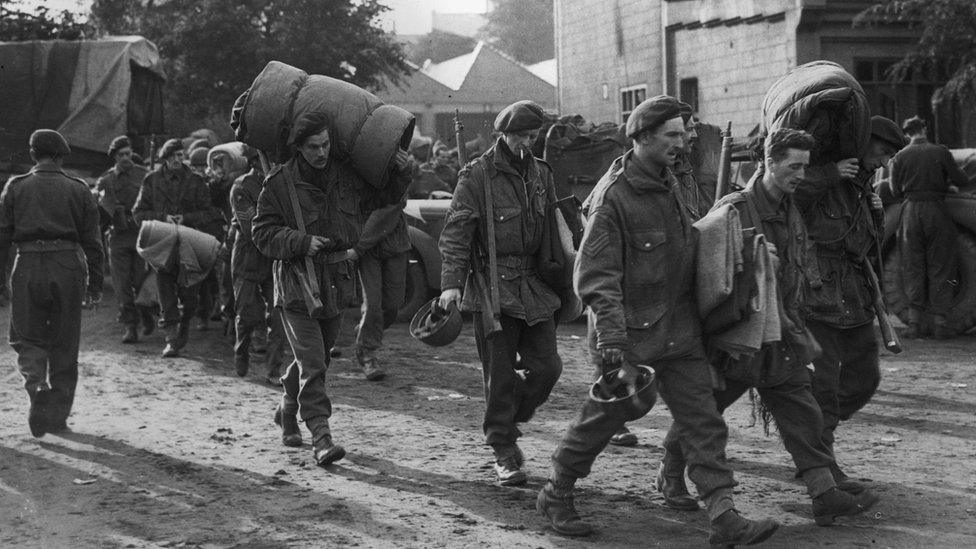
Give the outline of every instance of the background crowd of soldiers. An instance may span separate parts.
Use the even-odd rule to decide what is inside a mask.
[[[573,270],[558,256],[560,232],[551,168],[531,153],[546,116],[539,105],[523,100],[505,108],[494,122],[498,137],[488,150],[457,172],[445,147],[431,147],[432,163],[420,170],[402,148],[390,162],[388,183],[382,188],[367,185],[331,147],[330,121],[320,113],[303,114],[291,128],[292,159],[269,170],[258,150],[242,148],[243,170],[211,144],[167,140],[155,155],[160,167],[146,170],[123,135],[107,151],[115,164],[97,182],[97,202],[83,182],[64,175],[60,164],[71,148],[57,132],[39,129],[29,140],[35,169],[8,182],[0,200],[0,258],[15,244],[17,256],[11,279],[12,309],[11,338],[30,399],[29,425],[34,436],[66,429],[76,384],[81,302],[98,303],[101,292],[102,235],[105,229],[124,344],[160,328],[165,331],[164,357],[176,357],[187,343],[194,317],[200,330],[219,318],[234,328],[237,375],[248,374],[256,339],[264,340],[265,379],[284,388],[274,416],[285,446],[302,445],[299,418],[312,434],[315,462],[324,466],[342,458],[346,451],[332,440],[326,375],[340,326],[341,310],[363,297],[364,304],[354,355],[368,381],[385,377],[375,354],[403,299],[406,258],[410,247],[403,208],[407,197],[441,192],[454,194],[440,242],[442,260],[440,308],[492,313],[493,323],[475,322],[475,335],[485,377],[484,430],[500,485],[523,484],[526,457],[518,446],[519,429],[547,399],[562,370],[555,334],[561,315],[577,297],[589,310],[589,345],[599,380],[609,393],[637,399],[653,378],[674,419],[656,486],[676,509],[699,510],[683,481],[686,469],[710,515],[713,545],[759,543],[777,530],[775,521],[742,518],[732,503],[733,476],[724,452],[728,432],[720,412],[750,388],[757,389],[807,485],[818,525],[871,508],[879,499],[839,468],[832,443],[835,429],[869,401],[880,381],[870,254],[877,241],[881,203],[868,180],[894,156],[892,190],[910,203],[902,230],[911,268],[920,270],[911,305],[939,320],[950,280],[939,246],[948,237],[940,223],[941,199],[964,181],[943,148],[926,144],[924,123],[906,121],[911,147],[898,126],[881,116],[872,118],[870,146],[863,157],[810,166],[814,138],[799,130],[774,130],[764,139],[761,168],[746,187],[728,196],[697,184],[692,171],[680,168],[693,141],[694,123],[690,107],[666,95],[639,104],[625,127],[633,148],[613,164],[585,203],[586,227]],[[752,363],[716,347],[696,309],[696,223],[713,205],[739,210],[743,227],[765,236],[773,255],[783,338],[762,348]],[[552,475],[538,497],[538,509],[560,533],[583,536],[592,530],[574,509],[573,487],[608,443],[630,443],[625,425],[651,408],[623,414],[590,398],[552,456]],[[148,220],[174,223],[206,232],[222,242],[226,258],[201,284],[186,285],[180,264],[155,270],[158,310],[139,301],[147,267],[137,251],[140,225]],[[491,267],[490,288],[476,288],[479,261]],[[415,188],[424,171],[435,176],[433,188]],[[725,380],[716,384],[714,365],[723,363]],[[287,342],[293,358],[283,370]],[[638,365],[652,366],[644,378]]]

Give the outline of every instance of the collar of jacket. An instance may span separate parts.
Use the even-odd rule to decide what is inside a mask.
[[[500,136],[495,144],[483,155],[486,159],[492,163],[497,171],[507,173],[515,176],[521,179],[522,175],[518,171],[509,161],[506,156],[500,149],[500,142],[502,138]],[[533,161],[528,163],[528,168],[526,173],[525,180],[528,181],[537,179],[539,171],[537,163],[533,157]]]
[[[65,173],[62,167],[58,166],[55,162],[47,159],[39,160],[36,165],[31,169],[31,173],[46,172],[55,172],[64,174]]]
[[[660,168],[659,173],[654,173],[658,168],[653,165],[646,165],[638,160],[633,154],[633,148],[622,157],[622,167],[625,178],[632,187],[638,191],[665,192],[670,191],[668,172],[667,168]]]
[[[754,204],[762,220],[781,219],[786,219],[788,195],[784,193],[780,200],[776,201],[762,183],[760,178],[761,172],[757,171],[747,185],[746,190],[756,197]]]
[[[924,144],[929,142],[926,136],[917,136],[912,138],[909,144],[914,145],[920,144]]]

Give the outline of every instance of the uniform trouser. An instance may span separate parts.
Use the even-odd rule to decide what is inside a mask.
[[[236,356],[249,356],[252,332],[257,329],[267,330],[267,364],[271,370],[281,365],[285,337],[282,324],[280,309],[273,306],[273,280],[269,277],[263,281],[251,281],[240,277],[235,282],[234,292],[236,340],[234,350]]]
[[[945,316],[953,304],[953,286],[951,282],[957,278],[956,238],[957,231],[943,201],[915,201],[907,200],[903,207],[899,236],[903,285],[911,306],[920,311],[926,311],[934,315]]]
[[[516,423],[529,421],[536,409],[547,400],[562,371],[562,363],[558,355],[554,320],[550,319],[530,325],[523,319],[500,315],[501,331],[488,338],[480,322],[475,321],[475,335],[479,357],[482,363],[486,406],[483,422],[483,430],[486,436],[486,442],[497,452],[510,449],[521,435]],[[524,380],[516,371],[517,362],[516,355],[522,360],[518,367],[526,372]]]
[[[145,277],[146,269],[145,260],[139,255],[134,247],[112,247],[110,251],[110,263],[113,285],[118,303],[118,322],[127,326],[137,326],[142,318],[139,308],[135,303],[136,296]]]
[[[729,491],[735,484],[732,471],[726,462],[727,427],[717,407],[711,384],[711,375],[708,364],[703,360],[676,360],[654,363],[658,392],[671,412],[673,419],[671,430],[688,462],[688,475],[695,485],[701,498],[705,499],[716,492]],[[604,407],[587,398],[579,416],[567,430],[552,456],[554,470],[557,475],[573,478],[587,477],[594,461],[607,445],[612,437],[627,421],[623,415],[615,413],[612,407]]]
[[[196,313],[199,320],[204,321],[209,321],[214,311],[214,305],[220,297],[219,276],[223,263],[217,263],[210,271],[207,276],[198,286],[199,297],[197,309]]]
[[[880,383],[879,349],[872,323],[852,328],[838,328],[815,321],[808,321],[808,327],[822,348],[821,357],[813,361],[814,371],[811,377],[814,396],[821,409],[824,425],[822,438],[827,447],[833,452],[834,432],[840,420],[847,420],[870,401]]]
[[[383,331],[395,322],[398,312],[404,301],[406,273],[408,255],[406,252],[387,258],[379,258],[373,253],[366,253],[359,259],[358,272],[364,295],[361,320],[357,327],[356,348],[357,357],[361,359],[370,358],[382,345]]]
[[[180,336],[174,328],[178,326],[183,338],[190,322],[196,311],[199,292],[199,284],[187,287],[178,283],[179,271],[175,270],[161,270],[157,272],[157,283],[161,313],[160,325],[167,330],[166,339],[167,343],[176,343]]]
[[[330,350],[334,345],[341,327],[341,315],[328,319],[311,318],[305,311],[299,311],[282,308],[284,331],[293,352],[295,360],[289,365],[282,379],[283,384],[282,411],[287,414],[297,413],[316,437],[328,433],[328,420],[332,412],[331,402],[326,391],[325,378],[330,362]]]
[[[53,420],[65,420],[71,411],[78,377],[78,359],[81,324],[81,306],[84,298],[87,267],[82,251],[80,249],[37,253],[19,253],[16,257],[11,276],[11,313],[9,335],[10,344],[18,355],[17,362],[27,392],[31,395],[49,386],[53,393],[56,410]]]
[[[831,487],[833,482],[827,469],[833,462],[831,451],[822,440],[823,424],[820,408],[812,393],[809,375],[805,369],[797,369],[789,379],[776,386],[757,389],[763,404],[772,415],[784,444],[794,461],[798,473],[802,474],[814,469],[824,469],[820,475],[816,475],[814,485],[810,486],[811,496],[817,496]],[[669,431],[663,444],[665,451],[663,462],[665,475],[672,477],[683,476],[685,467],[684,454],[677,434],[673,426]],[[725,379],[726,389],[714,393],[717,410],[721,413],[739,399],[751,386],[747,383]]]

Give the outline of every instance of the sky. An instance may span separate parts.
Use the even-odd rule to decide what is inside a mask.
[[[474,12],[484,13],[487,8],[487,0],[381,0],[381,4],[385,4],[392,10],[384,14],[381,23],[387,30],[393,30],[401,34],[425,34],[431,30],[431,11],[467,13]],[[21,4],[29,7],[44,5],[55,11],[67,9],[73,11],[86,11],[91,4],[91,0],[27,0]]]

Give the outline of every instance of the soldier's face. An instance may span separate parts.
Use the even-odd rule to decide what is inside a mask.
[[[328,130],[324,130],[320,133],[306,138],[299,148],[299,151],[307,163],[315,169],[321,169],[325,168],[328,162],[331,146]]]
[[[767,171],[770,175],[769,182],[785,194],[790,195],[794,193],[798,185],[804,180],[805,170],[809,165],[810,152],[804,150],[789,148],[783,158],[775,160],[768,156],[765,160]]]
[[[133,152],[130,147],[126,147],[117,151],[114,156],[116,164],[119,168],[124,170],[133,166],[132,156]]]
[[[868,154],[866,154],[861,163],[865,171],[872,173],[883,166],[887,164],[896,151],[892,146],[882,141],[871,139],[869,147]]]
[[[185,157],[184,151],[179,150],[174,152],[164,159],[164,162],[167,168],[172,169],[177,169],[184,163]]]
[[[533,130],[525,130],[517,132],[503,133],[502,138],[511,151],[517,156],[521,158],[529,157],[532,155],[531,148],[533,144],[539,136],[539,129]]]
[[[672,167],[677,160],[677,156],[683,149],[685,137],[685,126],[680,116],[665,122],[652,133],[645,132],[638,142],[635,152],[642,160],[651,162],[659,166]]]
[[[688,123],[685,126],[685,132],[682,151],[686,154],[690,154],[694,148],[698,141],[697,126],[697,122],[693,119],[689,119]]]

